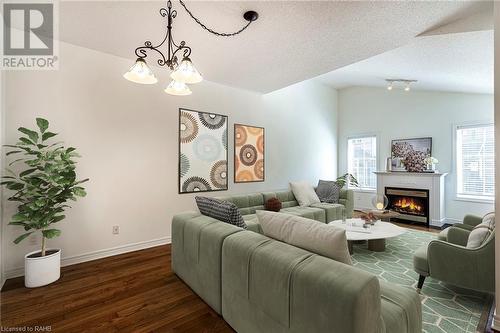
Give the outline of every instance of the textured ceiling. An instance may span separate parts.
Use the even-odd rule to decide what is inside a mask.
[[[404,46],[320,76],[319,80],[336,88],[343,88],[351,86],[386,86],[385,78],[415,79],[419,81],[413,84],[412,89],[480,93],[493,93],[494,48],[493,37],[493,31],[481,31],[421,37]]]
[[[414,37],[431,29],[467,16],[484,8],[485,2],[454,2],[442,1],[390,2],[268,1],[251,1],[233,2],[229,1],[187,2],[189,8],[209,26],[221,31],[235,31],[244,24],[241,14],[248,9],[258,10],[260,17],[247,31],[233,38],[216,37],[203,30],[190,19],[178,2],[174,1],[174,6],[178,11],[173,30],[175,41],[185,40],[193,49],[192,60],[207,80],[249,90],[266,93],[331,71],[404,45],[412,41]],[[159,41],[164,37],[165,22],[157,11],[165,2],[99,1],[71,2],[60,2],[60,38],[64,41],[134,60],[134,49],[146,40]]]

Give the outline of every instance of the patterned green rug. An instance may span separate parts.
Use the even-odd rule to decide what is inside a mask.
[[[421,292],[423,315],[423,328],[426,333],[442,332],[463,333],[475,332],[486,300],[485,295],[451,286],[431,278],[427,278]],[[376,274],[380,279],[403,286],[415,289],[417,284],[418,275],[413,271],[413,252],[420,246],[427,243],[436,238],[436,235],[428,232],[412,230],[408,230],[405,234],[395,238],[387,240],[385,252],[372,252],[367,250],[365,244],[354,244],[353,262],[356,267]]]

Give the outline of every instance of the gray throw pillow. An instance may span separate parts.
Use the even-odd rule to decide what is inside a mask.
[[[493,231],[495,227],[495,218],[494,213],[487,213],[483,218],[481,223],[474,227],[472,231],[470,232],[466,247],[469,248],[478,248],[486,241]]]
[[[196,196],[195,199],[199,210],[201,214],[211,217],[216,219],[242,228],[247,230],[247,226],[245,223],[237,206],[230,202],[217,199],[213,198]]]
[[[339,201],[340,191],[342,187],[336,182],[335,181],[331,181],[319,180],[318,185],[316,189],[316,192],[321,202],[330,203],[338,203]]]

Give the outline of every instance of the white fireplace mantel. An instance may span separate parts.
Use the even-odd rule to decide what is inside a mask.
[[[425,173],[403,172],[376,171],[375,173],[377,177],[377,192],[380,194],[385,194],[385,187],[395,187],[411,189],[424,189],[429,191],[429,224],[432,226],[440,227],[444,224],[445,218],[444,193],[444,180],[447,173]]]

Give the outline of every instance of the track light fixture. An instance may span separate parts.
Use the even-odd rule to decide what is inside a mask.
[[[172,2],[168,0],[166,8],[161,8],[159,12],[161,16],[167,19],[167,24],[166,33],[161,43],[155,45],[149,40],[145,42],[143,46],[136,48],[135,53],[137,59],[134,65],[123,75],[125,79],[136,83],[145,84],[156,84],[158,81],[153,72],[147,64],[145,59],[150,51],[156,51],[152,54],[158,55],[157,65],[167,67],[172,71],[170,77],[172,80],[164,90],[168,94],[180,96],[190,95],[192,93],[187,84],[193,84],[201,82],[203,79],[201,75],[194,66],[190,58],[191,52],[191,48],[183,41],[176,43],[173,38],[172,33],[172,24],[174,19],[177,15],[177,11],[172,9]],[[258,18],[258,13],[254,11],[248,11],[243,14],[243,19],[248,22],[242,28],[235,32],[229,33],[218,32],[209,28],[204,24],[188,9],[183,1],[179,0],[179,2],[193,20],[205,30],[215,35],[222,37],[229,37],[234,36],[242,32],[250,26],[250,24]],[[164,44],[167,52],[164,54],[160,49]]]
[[[403,79],[388,79],[384,80],[387,82],[387,90],[391,91],[392,89],[393,91],[394,86],[400,84],[404,85],[404,91],[410,91],[410,85],[413,83],[417,82],[417,80]]]

